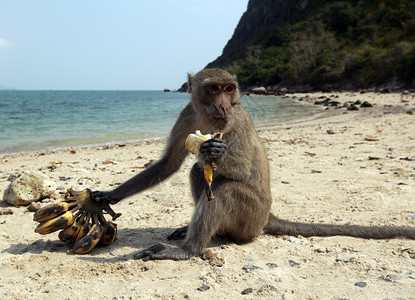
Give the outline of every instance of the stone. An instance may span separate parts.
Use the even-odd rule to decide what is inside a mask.
[[[33,202],[36,202],[45,198],[49,198],[56,190],[56,184],[54,181],[50,180],[48,176],[38,171],[28,171],[22,173],[19,177],[12,181],[4,192],[3,197],[4,201],[11,205],[18,206],[25,206],[29,205]]]
[[[365,108],[369,107],[373,107],[373,106],[370,102],[366,101],[364,101],[360,106],[360,107]]]

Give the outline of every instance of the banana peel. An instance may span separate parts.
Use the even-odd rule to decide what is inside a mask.
[[[200,146],[209,139],[216,138],[222,139],[223,133],[219,132],[212,135],[210,134],[203,135],[198,129],[194,134],[189,134],[185,142],[185,148],[193,154],[198,155],[200,150]],[[204,163],[204,176],[206,183],[205,189],[206,197],[208,201],[213,201],[214,197],[211,187],[213,180],[213,172],[216,168],[215,163],[208,156]]]

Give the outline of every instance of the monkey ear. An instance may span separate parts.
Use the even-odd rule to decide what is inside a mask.
[[[192,83],[195,75],[191,73],[188,73],[188,92],[191,93]]]

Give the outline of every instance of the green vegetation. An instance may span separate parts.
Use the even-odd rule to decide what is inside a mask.
[[[242,86],[265,85],[293,86],[306,85],[316,88],[364,88],[397,85],[401,87],[415,87],[415,0],[371,0],[355,1],[314,1],[314,5],[295,17],[289,18],[284,24],[278,23],[273,28],[269,28],[259,41],[248,43],[241,50],[243,54],[233,55],[234,59],[222,60],[220,64],[238,77]],[[250,27],[256,27],[259,32],[263,32],[260,19],[250,20],[246,17],[241,19],[241,23],[250,21]],[[250,1],[252,7],[255,1]],[[279,1],[281,6],[285,1]]]

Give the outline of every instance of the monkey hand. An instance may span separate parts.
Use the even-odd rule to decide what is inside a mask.
[[[210,139],[203,143],[200,147],[200,152],[202,156],[205,161],[207,160],[210,162],[215,162],[216,160],[221,158],[225,152],[227,148],[227,144],[224,140],[217,138],[212,138],[214,139]]]
[[[167,244],[159,243],[147,248],[140,251],[134,254],[134,259],[143,259],[144,261],[153,260],[164,260],[168,259],[173,260],[185,260],[189,259],[192,255],[187,252],[179,247]]]
[[[109,192],[103,191],[91,191],[93,200],[97,202],[101,202],[111,204],[115,204],[119,202],[118,200],[112,198],[109,194]]]

